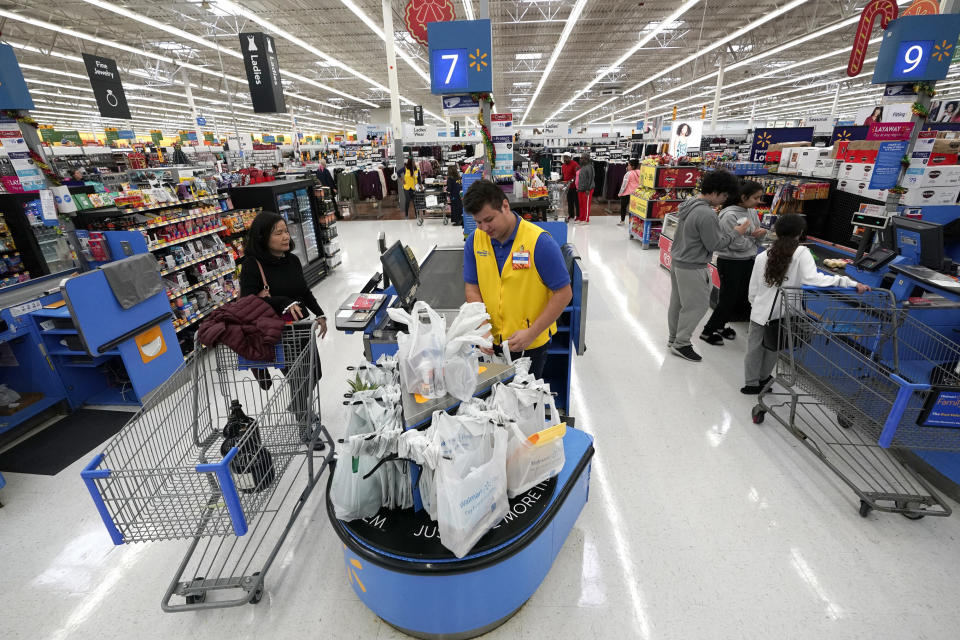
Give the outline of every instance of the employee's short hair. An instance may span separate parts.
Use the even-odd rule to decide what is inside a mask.
[[[483,209],[485,205],[489,205],[495,209],[500,209],[504,201],[508,199],[503,190],[496,184],[489,180],[482,179],[472,184],[465,193],[463,199],[463,206],[466,211],[472,215],[475,215]]]
[[[739,193],[739,179],[728,171],[721,169],[706,172],[702,178],[700,191],[705,194],[712,193],[721,193],[733,196]]]

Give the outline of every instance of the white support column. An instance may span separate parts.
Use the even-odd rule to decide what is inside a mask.
[[[297,124],[296,122],[296,118],[293,112],[289,112],[292,134],[292,138],[293,154],[295,162],[301,162],[300,153],[300,148]]]
[[[189,78],[185,68],[181,70],[182,80],[192,120],[190,129],[196,133],[198,147],[203,141],[203,135],[197,123],[198,114],[193,97]]]
[[[835,124],[836,120],[838,116],[838,103],[841,89],[841,85],[838,81],[835,92],[830,113],[831,117],[831,124]]]
[[[757,104],[757,100],[755,99],[752,105],[747,129],[749,130],[753,128],[755,112]]]
[[[725,60],[725,55],[720,55],[720,62],[711,117],[711,133],[715,135],[717,130],[718,111],[720,102],[720,95],[723,87]]]
[[[391,0],[381,0],[383,23],[383,30],[385,37],[385,45],[388,68],[388,82],[390,90],[390,120],[393,131],[394,151],[394,164],[401,182],[398,195],[400,207],[404,208],[406,204],[402,185],[403,145],[402,140],[403,134],[400,110],[399,89],[397,70],[397,62],[395,50],[392,5]]]

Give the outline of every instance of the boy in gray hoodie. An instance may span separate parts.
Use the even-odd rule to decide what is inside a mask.
[[[709,307],[711,282],[707,266],[714,252],[726,248],[735,240],[748,232],[750,225],[748,221],[725,232],[721,229],[715,208],[739,195],[739,181],[735,176],[724,170],[716,170],[705,174],[701,182],[701,196],[683,201],[678,212],[679,222],[671,249],[671,296],[668,312],[668,346],[673,354],[698,363],[702,358],[692,347],[691,340],[693,333]]]

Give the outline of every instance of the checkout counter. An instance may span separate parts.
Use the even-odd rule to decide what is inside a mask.
[[[327,505],[330,522],[343,544],[345,568],[356,595],[379,617],[408,635],[421,638],[469,638],[484,634],[504,623],[531,597],[548,573],[588,498],[593,437],[573,427],[573,419],[568,416],[564,439],[565,463],[559,475],[510,500],[508,515],[463,558],[457,558],[440,543],[437,524],[421,509],[415,487],[415,509],[395,510],[383,508],[375,517],[346,522],[337,520],[327,490]],[[381,235],[381,261],[391,284],[381,283],[377,273],[362,293],[351,295],[336,314],[336,328],[349,332],[362,331],[366,359],[373,361],[383,354],[396,353],[397,328],[385,312],[390,305],[409,305],[416,299],[427,302],[448,319],[454,317],[465,300],[462,272],[463,246],[434,248],[421,264],[399,242],[387,249]],[[545,377],[557,394],[556,405],[565,410],[568,406],[571,358],[585,349],[585,317],[588,280],[573,246],[563,246],[572,273],[574,298],[559,321],[549,354]],[[453,397],[418,402],[411,394],[403,394],[404,428],[426,426],[434,410],[455,408],[458,403]],[[496,381],[512,378],[512,366],[490,363],[483,366],[475,395],[485,395]],[[562,245],[566,238],[566,225],[548,222],[544,225]],[[410,481],[417,482],[414,469]]]
[[[101,268],[79,275],[74,272],[60,273],[5,289],[0,296],[0,382],[22,395],[20,404],[0,410],[0,435],[50,412],[68,412],[87,404],[114,405],[137,405],[184,362],[172,323],[169,301],[157,274],[155,260],[134,257],[115,262],[110,273]],[[113,286],[131,285],[126,292],[117,293]],[[155,282],[159,289],[143,288],[144,283]]]

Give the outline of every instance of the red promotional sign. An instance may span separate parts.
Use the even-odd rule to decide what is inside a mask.
[[[881,28],[886,29],[890,22],[896,19],[898,14],[898,6],[896,0],[871,0],[863,9],[858,25],[848,64],[847,75],[853,78],[861,72],[875,20],[879,17]]]
[[[874,122],[869,125],[869,129],[866,140],[871,141],[901,141],[909,139],[915,124],[911,122],[888,123],[878,122]]]
[[[455,20],[455,11],[451,0],[409,0],[404,10],[404,21],[408,31],[415,40],[424,46],[428,46],[427,24],[431,22],[443,22]]]
[[[939,2],[936,0],[915,0],[905,12],[901,14],[902,16],[919,15],[938,15],[940,12]]]

